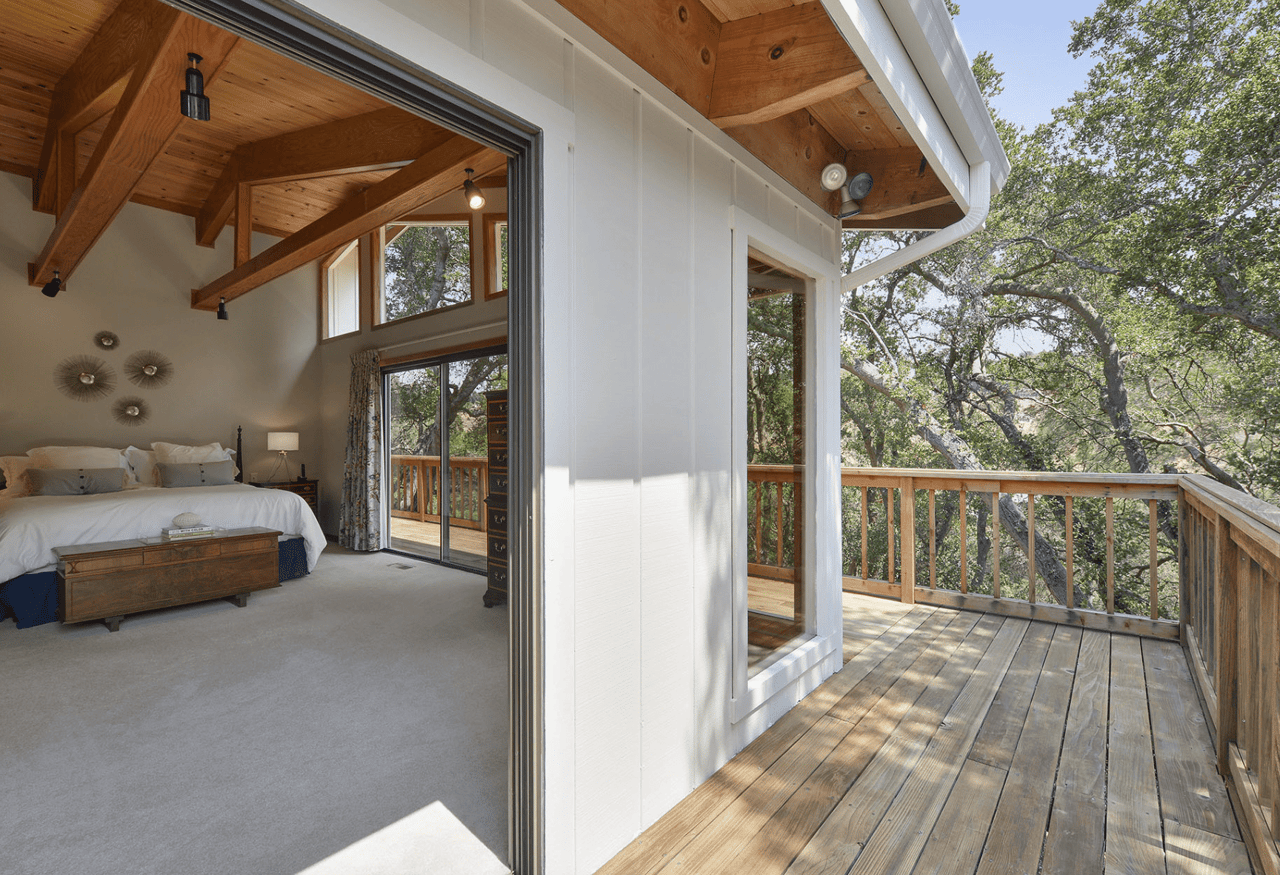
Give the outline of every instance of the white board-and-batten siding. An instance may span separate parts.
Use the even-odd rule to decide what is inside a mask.
[[[733,218],[735,207],[834,272],[840,243],[834,222],[796,199],[770,174],[606,44],[558,14],[551,23],[524,5],[506,0],[420,4],[307,0],[313,10],[542,128],[544,135],[543,339],[545,412],[544,541],[546,593],[546,854],[549,873],[591,873],[781,715],[803,690],[793,688],[735,725],[732,710],[733,446],[740,435],[733,422]],[[810,689],[823,672],[814,670],[799,682]]]

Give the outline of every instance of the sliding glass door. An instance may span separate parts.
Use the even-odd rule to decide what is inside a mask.
[[[488,492],[487,423],[484,392],[507,388],[506,352],[487,349],[483,355],[473,353],[400,366],[385,373],[386,423],[386,485],[390,549],[482,572],[486,569],[487,542],[485,504]]]

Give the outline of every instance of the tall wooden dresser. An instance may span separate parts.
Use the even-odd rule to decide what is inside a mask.
[[[487,587],[483,598],[484,606],[490,607],[507,602],[509,574],[507,546],[508,542],[508,399],[506,389],[485,393],[487,404],[488,442],[488,496],[486,500],[487,560]]]

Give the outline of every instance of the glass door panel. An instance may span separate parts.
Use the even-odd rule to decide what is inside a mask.
[[[386,374],[387,458],[387,496],[389,512],[390,548],[437,560],[443,558],[442,541],[441,487],[443,474],[441,466],[441,431],[439,427],[440,387],[440,366],[434,365]]]
[[[483,571],[487,564],[487,526],[485,501],[488,487],[488,425],[484,392],[507,388],[506,355],[499,354],[453,362],[448,365],[449,409],[447,453],[448,490],[447,495],[448,561]]]

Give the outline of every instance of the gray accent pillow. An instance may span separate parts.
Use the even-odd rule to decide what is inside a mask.
[[[234,464],[230,459],[216,462],[168,463],[161,462],[157,464],[161,486],[169,488],[223,485],[234,482]]]
[[[124,468],[45,469],[31,468],[26,472],[31,494],[36,495],[79,495],[109,493],[120,491],[124,485]]]

